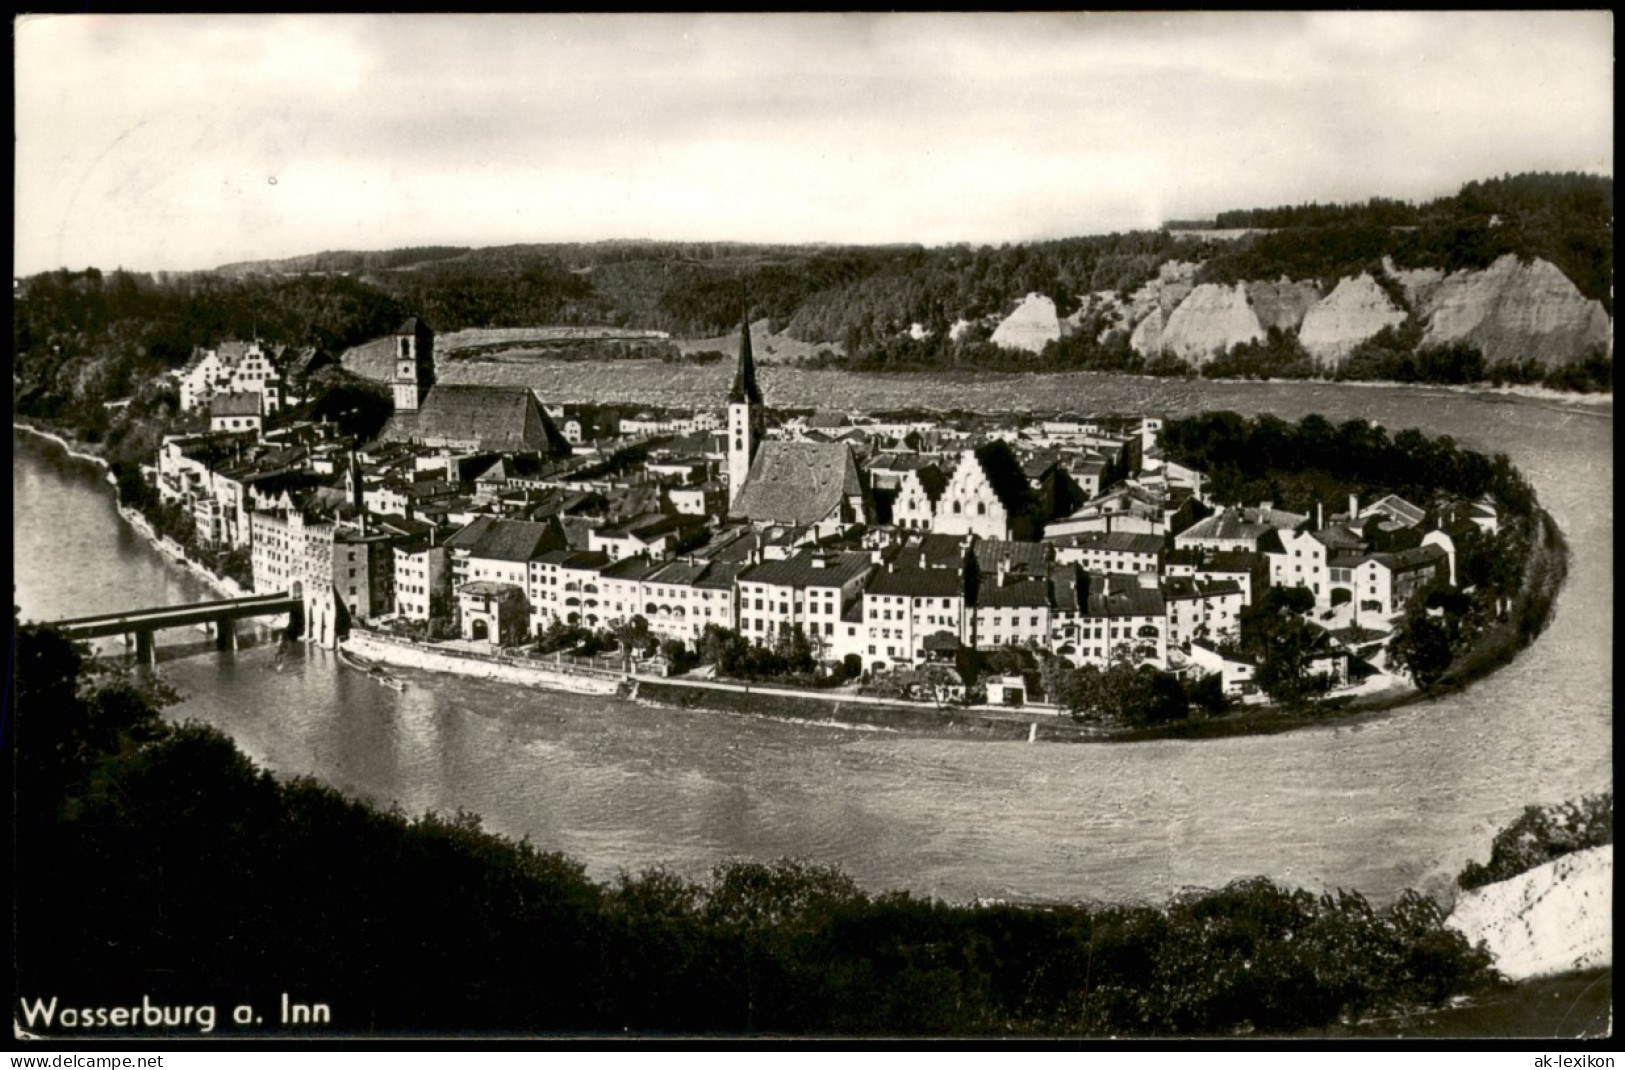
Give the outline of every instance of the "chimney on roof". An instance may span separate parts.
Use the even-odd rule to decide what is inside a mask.
[[[1138,586],[1142,589],[1155,589],[1158,584],[1158,574],[1153,571],[1146,571],[1138,574]]]
[[[1324,524],[1323,504],[1317,499],[1315,506],[1315,526],[1316,530],[1324,530]]]
[[[1358,498],[1356,494],[1350,493],[1348,500],[1349,517],[1351,521],[1357,517],[1359,510]]]
[[[1272,500],[1266,500],[1261,502],[1260,507],[1261,514],[1267,514],[1271,511],[1274,504]]]

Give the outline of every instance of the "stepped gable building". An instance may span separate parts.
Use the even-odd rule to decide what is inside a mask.
[[[1033,541],[1042,533],[1044,519],[1041,504],[1033,493],[1021,463],[1007,442],[995,439],[977,448],[965,452],[937,503],[932,530],[938,533],[956,535],[972,534],[991,539]]]
[[[431,387],[416,411],[397,409],[379,436],[385,442],[403,442],[463,452],[480,452],[496,454],[537,453],[554,456],[569,456],[572,448],[548,416],[533,391],[523,387],[456,384]]]
[[[847,443],[775,440],[765,441],[765,419],[761,392],[756,382],[748,323],[742,329],[738,368],[728,399],[728,492],[731,516],[754,523],[787,525],[798,528],[867,522],[872,514],[872,503],[860,477],[854,456]]]

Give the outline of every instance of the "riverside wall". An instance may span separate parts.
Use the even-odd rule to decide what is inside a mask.
[[[481,655],[463,651],[440,650],[431,645],[353,629],[341,645],[342,650],[391,666],[482,678],[521,685],[590,694],[613,695],[622,689],[624,679],[621,675],[562,671],[523,659],[494,655]]]

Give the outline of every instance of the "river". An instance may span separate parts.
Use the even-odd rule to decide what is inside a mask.
[[[206,721],[228,732],[254,760],[284,776],[309,774],[348,793],[411,812],[473,810],[489,829],[576,857],[598,879],[660,863],[695,877],[723,858],[794,855],[839,865],[869,890],[903,888],[944,898],[1161,900],[1175,890],[1260,874],[1303,888],[1356,888],[1381,903],[1409,886],[1442,892],[1469,858],[1485,859],[1492,834],[1528,804],[1566,799],[1612,786],[1612,411],[1406,388],[1340,388],[1317,384],[1225,384],[1223,408],[1379,419],[1393,431],[1414,425],[1476,449],[1506,452],[1529,476],[1572,544],[1572,570],[1548,632],[1509,666],[1460,693],[1357,723],[1271,736],[1106,745],[1036,745],[935,739],[648,706],[412,672],[402,694],[337,665],[331,652],[306,648],[278,665],[269,647],[165,660],[162,672],[185,696],[169,715]],[[43,619],[208,597],[205,585],[170,566],[119,521],[100,471],[35,438],[13,433],[17,594],[24,617]]]

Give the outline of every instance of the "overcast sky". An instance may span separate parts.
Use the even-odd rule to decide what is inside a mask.
[[[1613,171],[1612,15],[1586,13],[588,16],[70,16],[29,18],[16,25],[16,273],[71,267],[182,269],[325,250],[646,237],[685,240],[990,243],[1138,228],[1239,207],[1390,196],[1412,199],[1451,193],[1465,180],[1530,170]]]

